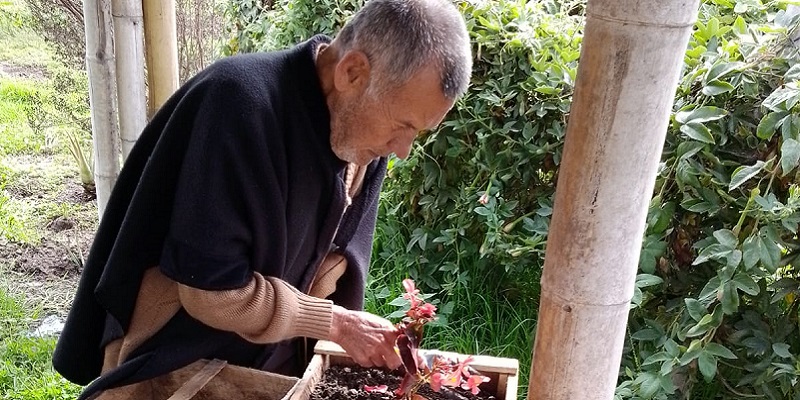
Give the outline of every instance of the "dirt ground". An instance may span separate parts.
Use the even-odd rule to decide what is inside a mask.
[[[6,161],[18,166],[22,163],[27,170],[5,188],[6,193],[13,201],[18,201],[35,210],[43,210],[36,220],[30,221],[39,239],[32,244],[21,244],[0,238],[0,284],[13,295],[23,298],[26,304],[33,309],[38,309],[40,318],[50,315],[65,316],[71,303],[83,263],[93,239],[97,223],[96,199],[94,195],[86,192],[78,182],[77,176],[65,176],[57,173],[69,171],[67,169],[59,170],[59,162],[53,155],[20,156]]]
[[[46,70],[44,67],[40,67],[27,65],[15,65],[15,64],[0,60],[0,77],[15,78],[20,78],[38,80],[46,79]]]

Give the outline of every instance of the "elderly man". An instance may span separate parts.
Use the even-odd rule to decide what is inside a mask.
[[[218,358],[234,364],[287,374],[300,374],[308,361],[306,338],[331,340],[342,346],[360,365],[396,368],[401,363],[394,349],[395,329],[389,321],[361,311],[379,197],[388,155],[406,158],[418,132],[436,127],[468,85],[471,68],[470,44],[463,18],[448,0],[371,0],[333,40],[319,35],[287,51],[236,56],[224,59],[195,76],[176,93],[147,126],[122,171],[97,233],[67,323],[54,355],[54,367],[68,380],[88,385],[82,398],[158,397],[156,379],[204,359]]]

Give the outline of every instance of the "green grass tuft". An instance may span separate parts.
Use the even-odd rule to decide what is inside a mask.
[[[76,398],[80,393],[81,387],[68,382],[57,374],[52,367],[52,354],[55,347],[55,338],[30,338],[27,333],[33,320],[37,317],[38,312],[29,313],[24,308],[22,299],[11,296],[0,286],[0,398],[4,400],[51,400]]]
[[[29,80],[7,79],[0,78],[0,154],[37,154],[45,147],[45,135],[35,133],[30,125],[30,117],[35,110],[36,99],[42,91],[41,83]]]

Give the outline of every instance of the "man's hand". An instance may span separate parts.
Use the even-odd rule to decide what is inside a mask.
[[[349,310],[333,304],[333,309],[330,340],[340,345],[353,359],[358,364],[365,367],[387,367],[392,370],[398,368],[402,362],[395,350],[394,344],[399,332],[388,320],[369,313]]]

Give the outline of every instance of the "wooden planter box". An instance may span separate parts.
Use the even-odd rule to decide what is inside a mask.
[[[217,360],[208,361],[204,360],[178,371],[174,376],[174,382],[183,382],[167,400],[216,400],[225,399],[248,400],[288,400],[300,380],[296,378],[232,365],[227,365],[225,361]]]
[[[494,357],[477,355],[469,365],[482,374],[490,378],[489,382],[481,385],[481,389],[493,394],[499,399],[516,400],[517,396],[518,376],[519,365],[516,359]],[[319,341],[315,347],[315,353],[303,376],[289,396],[288,400],[308,400],[316,385],[323,377],[324,373],[330,365],[351,365],[355,364],[342,348],[334,343],[326,341]],[[468,356],[455,353],[438,352],[454,360],[462,360]]]

